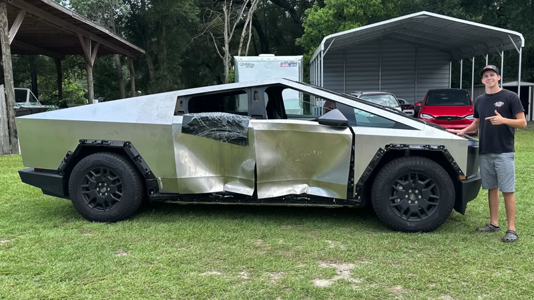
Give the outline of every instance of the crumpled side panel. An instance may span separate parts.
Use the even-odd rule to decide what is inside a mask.
[[[203,113],[184,115],[183,120],[182,133],[208,138],[223,142],[244,146],[248,145],[248,135],[249,117],[227,113],[217,113]]]

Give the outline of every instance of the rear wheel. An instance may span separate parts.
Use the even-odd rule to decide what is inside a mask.
[[[114,222],[123,220],[133,215],[140,205],[144,197],[144,192],[143,183],[140,176],[130,161],[123,157],[113,153],[102,152],[90,155],[82,159],[74,168],[71,174],[69,182],[69,193],[73,204],[77,211],[85,218],[91,221],[106,222]]]
[[[455,202],[455,192],[454,185],[448,173],[438,163],[423,157],[403,157],[390,161],[379,171],[372,187],[371,197],[373,206],[377,215],[385,225],[394,230],[408,232],[429,232],[438,228],[447,220],[451,213]]]

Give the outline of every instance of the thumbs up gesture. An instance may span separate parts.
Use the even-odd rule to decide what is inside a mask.
[[[505,124],[505,118],[504,118],[499,114],[497,110],[495,110],[495,116],[487,117],[486,120],[490,120],[491,124],[494,125],[500,125]]]

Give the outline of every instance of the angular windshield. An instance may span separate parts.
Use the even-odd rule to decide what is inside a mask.
[[[425,104],[427,106],[468,106],[472,105],[471,101],[467,92],[458,90],[440,90],[436,91],[429,91]]]
[[[377,94],[377,95],[370,94],[368,95],[363,95],[359,97],[363,100],[364,100],[378,104],[384,106],[391,107],[395,107],[399,106],[398,102],[396,100],[392,95],[384,94]]]

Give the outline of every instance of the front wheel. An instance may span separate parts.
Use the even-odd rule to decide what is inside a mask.
[[[404,157],[395,159],[385,165],[379,172],[373,183],[371,195],[372,205],[378,217],[385,225],[394,230],[406,232],[428,232],[433,231],[439,227],[447,220],[451,213],[455,202],[455,192],[454,185],[448,173],[437,163],[427,158],[413,156],[415,157]]]
[[[116,222],[126,219],[135,213],[141,204],[144,197],[144,192],[143,183],[139,174],[130,161],[123,157],[113,153],[102,152],[90,155],[84,158],[74,167],[69,180],[69,193],[73,204],[77,211],[85,218],[91,221],[104,222]]]

